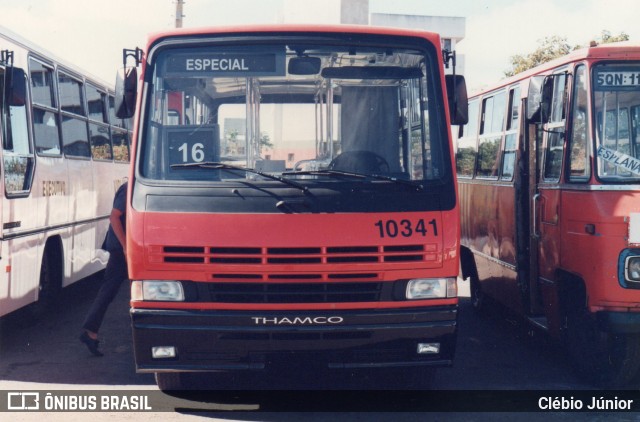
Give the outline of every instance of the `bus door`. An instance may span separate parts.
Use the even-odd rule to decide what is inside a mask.
[[[0,136],[2,143],[1,165],[3,172],[0,213],[3,240],[0,254],[3,263],[2,280],[0,291],[0,313],[3,315],[29,303],[33,299],[29,292],[30,286],[12,278],[14,274],[20,274],[25,277],[37,279],[37,269],[32,265],[21,266],[20,262],[27,263],[31,261],[28,257],[31,252],[28,248],[15,245],[21,241],[13,239],[15,233],[33,228],[33,203],[18,199],[29,196],[32,184],[34,168],[34,156],[28,133],[26,94],[26,78],[24,70],[10,66],[3,58],[3,62],[8,66],[0,69]]]
[[[5,190],[4,195],[8,198],[23,197],[29,195],[33,174],[34,158],[32,149],[29,142],[26,109],[26,76],[22,69],[11,67],[4,69],[0,68],[0,97],[1,103],[0,110],[2,134],[2,151],[4,174],[4,184]]]
[[[542,98],[539,117],[537,122],[530,121],[529,130],[529,187],[531,210],[530,250],[529,269],[529,305],[531,315],[547,315],[551,309],[557,309],[557,299],[555,285],[555,271],[560,265],[561,234],[560,227],[560,208],[562,167],[565,141],[566,97],[568,81],[568,74],[564,72],[551,75],[545,77],[542,86]],[[539,323],[546,326],[547,322],[540,318]],[[547,327],[556,329],[559,327]]]

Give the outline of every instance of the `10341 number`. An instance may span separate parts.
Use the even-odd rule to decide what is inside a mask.
[[[438,236],[438,231],[436,218],[426,223],[424,219],[420,219],[416,222],[406,219],[400,220],[385,220],[387,221],[379,220],[373,225],[378,228],[379,236],[382,238],[388,237],[393,238],[400,236],[405,237],[410,237],[419,235],[425,237],[431,229],[431,233],[435,236]]]

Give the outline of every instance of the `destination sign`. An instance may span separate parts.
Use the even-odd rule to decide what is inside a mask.
[[[603,146],[599,146],[597,150],[597,155],[604,160],[622,169],[633,173],[640,176],[640,160],[618,151],[611,150]]]
[[[597,71],[595,74],[595,90],[606,90],[629,89],[640,88],[640,69],[632,71],[623,70],[617,71]]]
[[[285,58],[284,51],[280,52],[223,52],[213,51],[209,53],[200,51],[192,54],[174,54],[167,57],[164,66],[164,75],[178,75],[185,76],[185,74],[215,76],[285,76]]]

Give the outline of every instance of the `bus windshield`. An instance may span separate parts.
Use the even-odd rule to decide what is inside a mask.
[[[640,64],[600,65],[594,68],[594,95],[596,130],[597,141],[598,175],[601,180],[614,182],[627,181],[637,183],[640,179]]]
[[[201,183],[226,183],[243,179],[273,181],[273,175],[298,183],[382,180],[423,181],[437,181],[451,172],[448,158],[446,120],[441,105],[440,73],[435,49],[427,46],[402,48],[354,42],[350,44],[334,39],[321,43],[316,39],[301,39],[285,42],[264,41],[234,45],[232,39],[228,42],[200,42],[195,46],[172,46],[170,42],[157,46],[151,57],[152,79],[147,80],[148,92],[138,174],[144,179]]]

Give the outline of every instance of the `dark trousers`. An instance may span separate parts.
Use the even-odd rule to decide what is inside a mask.
[[[128,278],[126,259],[122,250],[109,252],[110,254],[104,275],[103,283],[87,315],[83,324],[84,329],[97,333],[101,325],[106,312],[110,304],[116,296],[123,281]]]

